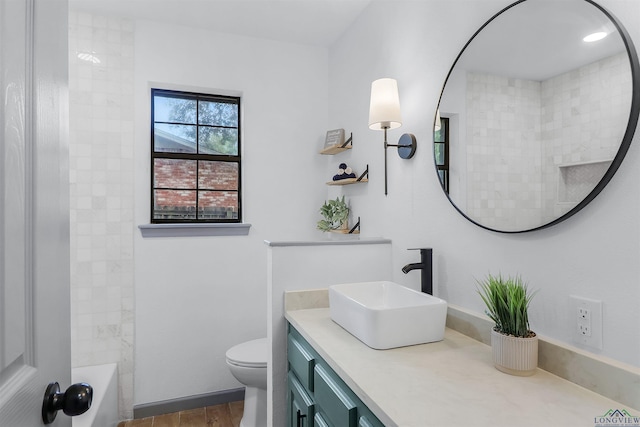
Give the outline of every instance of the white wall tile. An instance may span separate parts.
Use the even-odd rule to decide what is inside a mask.
[[[530,229],[550,221],[572,209],[577,203],[569,203],[558,197],[559,165],[573,164],[614,159],[625,128],[626,115],[619,112],[630,108],[630,95],[610,89],[618,81],[630,81],[630,70],[625,55],[621,53],[541,82],[474,73],[467,74],[467,149],[472,155],[468,157],[467,166],[476,172],[467,178],[469,215],[480,223],[492,227],[500,225],[502,229]],[[586,193],[572,198],[579,201],[585,197]],[[523,181],[530,176],[539,177],[534,181]],[[579,114],[597,110],[597,115]],[[593,178],[595,184],[601,179],[601,175]],[[530,158],[540,159],[534,164]],[[515,201],[506,205],[505,200]],[[600,146],[594,141],[603,141]]]
[[[98,16],[83,12],[71,11],[69,21],[70,139],[71,220],[72,366],[118,362],[120,375],[119,382],[120,418],[132,418],[132,403],[133,317],[129,314],[133,307],[132,301],[133,275],[132,262],[133,254],[132,215],[128,213],[133,205],[133,195],[129,189],[133,186],[133,163],[120,161],[120,157],[133,158],[133,134],[130,116],[133,109],[132,91],[124,92],[121,87],[133,81],[133,62],[122,58],[131,58],[133,50],[133,23],[119,18]],[[91,64],[77,58],[77,51],[93,52],[102,61],[98,64]],[[129,267],[114,269],[114,265],[125,265]]]

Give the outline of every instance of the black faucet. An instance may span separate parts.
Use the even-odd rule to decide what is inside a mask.
[[[421,269],[421,291],[431,295],[433,294],[432,275],[432,248],[416,248],[408,250],[420,250],[421,262],[408,264],[402,267],[402,272],[406,274],[415,269]]]

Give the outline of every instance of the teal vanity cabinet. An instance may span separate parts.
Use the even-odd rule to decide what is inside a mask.
[[[288,343],[288,381],[287,404],[288,408],[287,427],[385,427],[317,353],[311,346],[293,327],[289,324]]]
[[[314,418],[314,402],[307,391],[298,380],[293,372],[289,370],[288,375],[288,397],[287,401],[288,411],[287,417],[288,421],[287,424],[291,427],[293,426],[298,427],[313,425],[311,419]]]

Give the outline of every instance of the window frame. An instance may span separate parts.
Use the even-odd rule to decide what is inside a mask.
[[[151,135],[150,140],[151,144],[150,167],[150,224],[167,224],[171,225],[190,224],[212,225],[221,224],[237,224],[243,222],[242,183],[242,148],[241,97],[226,95],[157,88],[151,88]],[[155,191],[163,188],[155,186],[155,159],[167,159],[190,160],[196,161],[195,188],[183,189],[196,192],[195,205],[196,218],[155,218]],[[235,192],[237,196],[237,218],[198,218],[199,191],[199,161],[211,161],[237,164],[238,184],[236,190],[209,190],[212,191],[220,191]],[[159,152],[155,151],[155,127],[156,123],[163,124],[192,125],[196,127],[196,136],[195,141],[196,153],[185,153]],[[196,101],[195,123],[180,123],[155,120],[155,97],[160,96]],[[200,147],[198,138],[201,128],[232,129],[237,129],[237,155],[199,153]],[[199,101],[222,103],[236,105],[238,110],[237,126],[223,126],[202,124],[198,123],[199,111]]]
[[[443,146],[444,154],[443,152],[444,161],[442,165],[438,165],[437,161],[434,161],[440,182],[446,194],[449,194],[449,170],[450,158],[449,160],[450,152],[449,125],[449,118],[445,117],[441,117],[441,130],[444,130],[441,134],[443,141],[434,141],[434,151],[435,149],[435,144],[442,144]]]

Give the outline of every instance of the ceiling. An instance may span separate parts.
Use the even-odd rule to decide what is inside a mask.
[[[329,46],[339,38],[358,17],[372,0],[68,0],[71,10],[82,10],[107,15],[113,15],[164,22],[259,38],[325,47]]]
[[[486,26],[468,46],[457,65],[464,69],[477,72],[542,81],[618,53],[624,52],[625,47],[620,35],[612,21],[598,8],[583,0],[537,0],[524,2],[507,10]],[[583,36],[602,30],[609,34],[605,39],[592,43],[582,42]]]
[[[509,10],[485,28],[465,52],[458,66],[479,71],[542,80],[623,50],[622,41],[611,23],[597,8],[582,0],[536,0],[523,3]],[[328,47],[341,36],[373,0],[68,0],[71,10],[83,10],[105,15],[114,15],[170,23],[240,35],[315,46]],[[589,45],[582,43],[562,44],[561,40],[580,40],[584,35],[597,30],[605,30],[613,35],[603,41]]]

